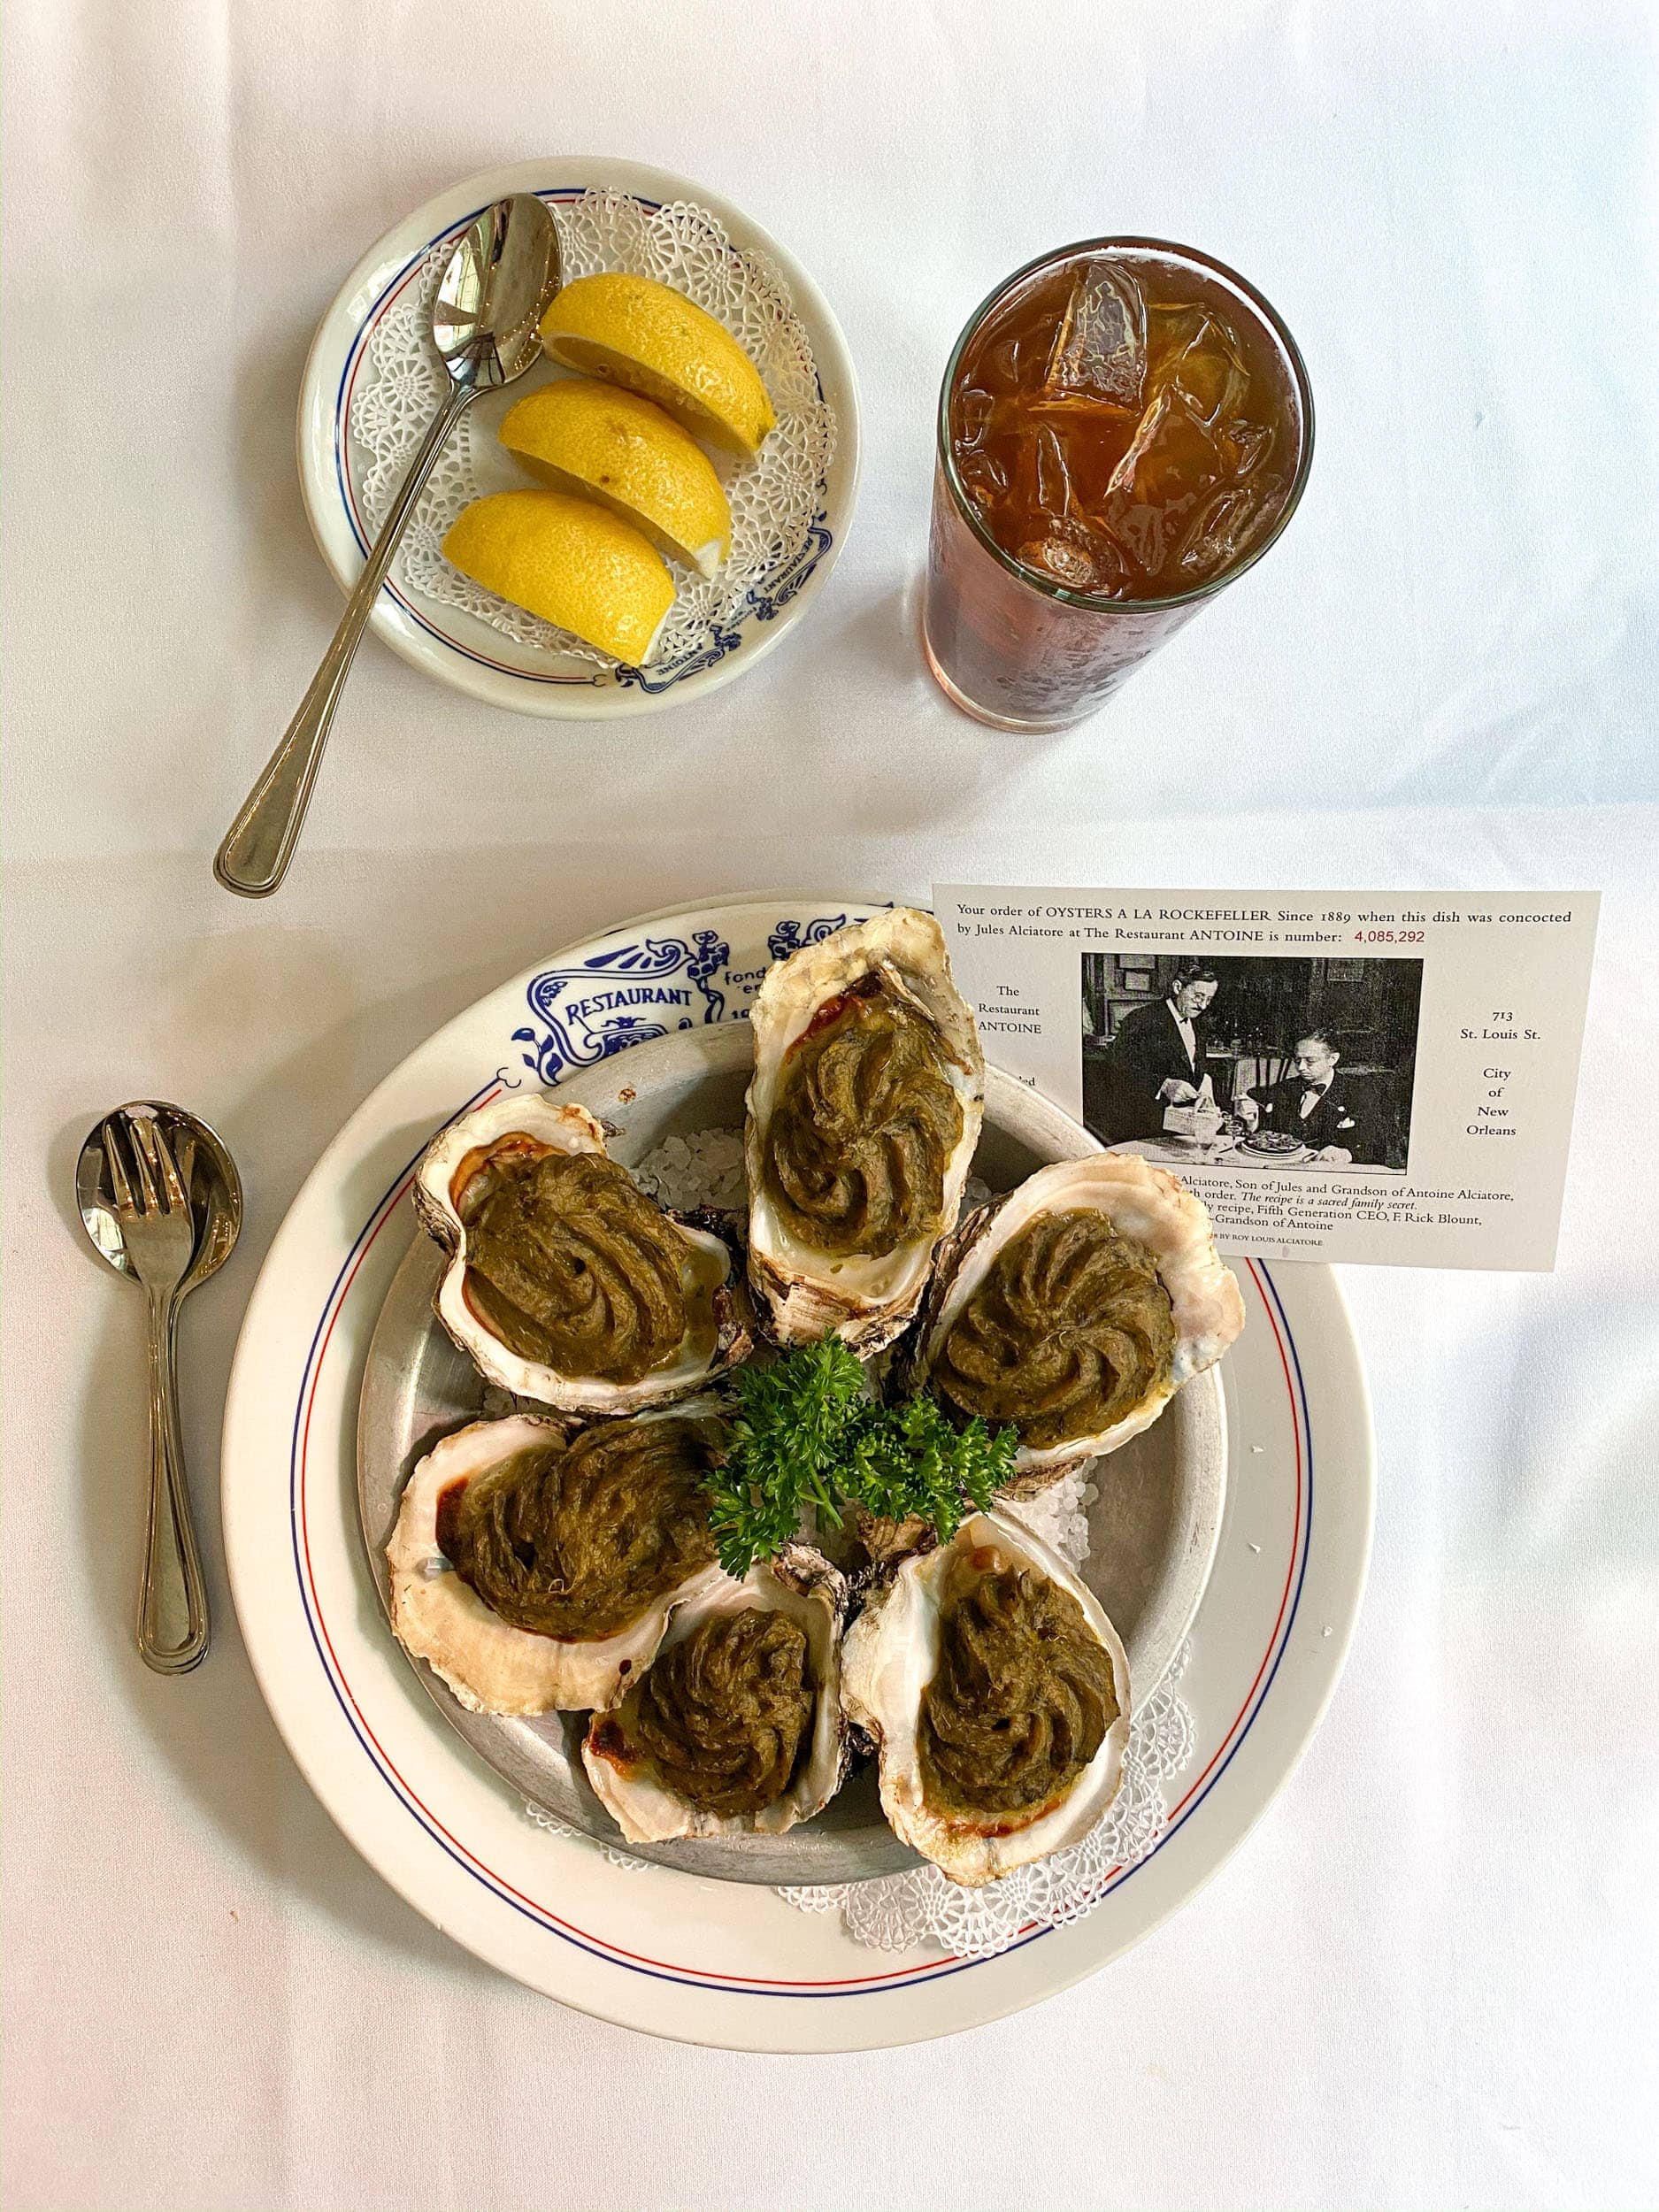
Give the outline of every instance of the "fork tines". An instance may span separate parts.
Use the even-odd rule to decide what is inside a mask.
[[[191,1202],[162,1130],[151,1114],[128,1113],[127,1119],[129,1142],[141,1195],[137,1206],[123,1158],[118,1127],[111,1118],[104,1126],[104,1152],[119,1214],[180,1213],[189,1217]]]

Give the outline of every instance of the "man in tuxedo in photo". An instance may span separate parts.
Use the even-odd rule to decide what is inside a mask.
[[[1219,986],[1214,970],[1196,964],[1177,971],[1159,1002],[1137,1008],[1124,1018],[1111,1041],[1104,1063],[1105,1081],[1101,1126],[1095,1133],[1108,1144],[1160,1134],[1166,1107],[1194,1103],[1205,1077],[1209,1010]]]
[[[1259,1126],[1297,1136],[1313,1150],[1317,1162],[1329,1165],[1379,1164],[1385,1157],[1385,1138],[1364,1096],[1338,1072],[1339,1053],[1323,1032],[1312,1031],[1297,1040],[1293,1064],[1294,1072],[1264,1090],[1259,1098],[1246,1090],[1234,1102],[1234,1110],[1252,1130]]]

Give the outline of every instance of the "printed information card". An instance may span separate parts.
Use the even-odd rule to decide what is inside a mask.
[[[1096,890],[935,886],[934,902],[963,993],[975,1008],[987,1057],[1070,1109],[1109,1148],[1136,1153],[1176,1172],[1210,1207],[1223,1252],[1289,1259],[1540,1271],[1553,1267],[1599,902],[1598,895]]]

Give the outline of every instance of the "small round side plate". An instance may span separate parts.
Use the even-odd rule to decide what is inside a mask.
[[[438,242],[457,234],[482,207],[512,193],[535,193],[554,209],[595,188],[626,193],[651,210],[680,201],[704,209],[723,225],[734,250],[763,252],[783,273],[809,338],[824,397],[836,413],[837,440],[809,547],[787,569],[751,589],[744,611],[710,649],[682,669],[627,672],[628,680],[543,647],[517,643],[469,613],[406,593],[394,579],[381,590],[370,619],[373,631],[413,667],[460,691],[517,711],[556,718],[595,719],[648,713],[703,696],[749,668],[780,640],[821,590],[850,525],[859,474],[859,403],[853,363],[833,310],[804,268],[754,219],[707,188],[668,172],[610,157],[537,158],[472,175],[418,209],[370,249],[349,276],[319,326],[303,373],[297,428],[298,465],[304,506],[319,549],[343,592],[354,588],[371,542],[360,492],[366,457],[350,435],[350,410],[355,383],[373,328]],[[487,417],[504,412],[514,394],[478,403]]]

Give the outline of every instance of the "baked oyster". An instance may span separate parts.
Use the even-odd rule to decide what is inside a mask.
[[[514,1717],[609,1704],[652,1661],[673,1609],[723,1582],[702,1484],[726,1444],[726,1425],[709,1409],[654,1412],[572,1431],[559,1422],[523,1415],[476,1423],[443,1439],[415,1467],[406,1485],[388,1554],[393,1630],[410,1655],[427,1661],[465,1707]]]
[[[931,915],[899,907],[838,931],[772,966],[763,981],[751,1014],[756,1060],[749,1093],[744,1147],[749,1188],[749,1277],[778,1341],[787,1346],[838,1334],[865,1356],[892,1341],[911,1318],[926,1284],[938,1240],[956,1219],[982,1122],[984,1070],[972,1013],[954,986],[942,934]]]
[[[1083,1839],[1118,1793],[1131,1720],[1127,1655],[1098,1601],[1053,1550],[1008,1512],[972,1514],[947,1544],[910,1555],[875,1591],[846,1637],[842,1673],[842,1709],[877,1745],[881,1807],[895,1832],[957,1884],[976,1886]]]
[[[1104,1153],[1040,1169],[1013,1193],[971,1214],[946,1242],[902,1372],[907,1385],[929,1391],[954,1421],[980,1416],[993,1427],[1010,1423],[1019,1432],[1013,1494],[1040,1487],[1085,1460],[1114,1450],[1152,1424],[1183,1383],[1218,1360],[1243,1327],[1243,1303],[1235,1278],[1217,1256],[1208,1210],[1172,1176],[1133,1155]]]
[[[422,1223],[453,1255],[434,1302],[439,1321],[489,1380],[518,1396],[578,1417],[614,1417],[682,1398],[747,1355],[751,1346],[733,1255],[723,1238],[662,1210],[606,1152],[603,1127],[584,1107],[537,1094],[500,1098],[452,1122],[428,1147],[417,1172],[413,1196]]]
[[[631,1842],[752,1832],[780,1834],[821,1810],[840,1786],[847,1767],[846,1732],[841,1708],[840,1647],[849,1590],[841,1574],[808,1545],[792,1542],[740,1581],[726,1576],[680,1607],[649,1670],[634,1679],[613,1710],[594,1714],[583,1747],[583,1763],[595,1793]]]

